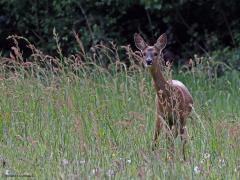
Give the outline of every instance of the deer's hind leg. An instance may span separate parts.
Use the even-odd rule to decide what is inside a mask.
[[[186,119],[184,119],[186,118],[182,119],[182,121],[180,125],[180,136],[182,143],[182,151],[184,162],[186,159],[186,152],[185,152],[187,141],[188,135],[186,125]]]
[[[189,105],[189,108],[187,112],[183,114],[182,115],[180,118],[180,136],[182,143],[182,151],[184,162],[186,159],[186,146],[188,138],[188,134],[186,125],[187,119],[191,111],[191,107]]]

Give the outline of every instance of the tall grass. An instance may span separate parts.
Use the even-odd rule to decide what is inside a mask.
[[[194,102],[194,109],[187,123],[189,137],[187,149],[187,162],[182,161],[180,138],[175,140],[176,153],[173,161],[169,162],[165,160],[166,149],[165,136],[161,135],[158,149],[153,153],[150,148],[153,135],[155,106],[154,102],[155,94],[148,70],[143,68],[134,62],[138,56],[132,53],[130,49],[126,47],[131,68],[127,70],[117,54],[117,49],[100,46],[93,49],[93,55],[87,55],[81,45],[79,53],[66,58],[60,51],[60,58],[47,56],[31,46],[33,53],[31,63],[23,62],[17,48],[11,58],[2,58],[7,66],[1,66],[0,95],[0,155],[2,176],[30,176],[39,179],[92,179],[96,178],[137,179],[240,179],[240,114],[239,110],[240,78],[239,71],[230,71],[220,78],[208,77],[205,70],[199,66],[193,67],[190,71],[174,70],[173,78],[183,82],[189,89],[193,96]],[[107,69],[103,68],[104,64],[100,64],[101,57],[111,62]],[[54,61],[63,63],[63,66],[51,63]],[[48,69],[40,63],[49,64]]]

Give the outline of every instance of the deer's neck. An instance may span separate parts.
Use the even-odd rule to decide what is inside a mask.
[[[161,71],[161,69],[160,60],[155,60],[150,70],[154,83],[155,88],[157,92],[157,93],[161,91],[162,93],[166,95],[170,93],[167,92],[169,91],[168,84],[163,75]]]

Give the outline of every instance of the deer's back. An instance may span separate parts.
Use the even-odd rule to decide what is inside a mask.
[[[181,82],[177,80],[172,80],[167,82],[170,84],[179,92],[183,99],[184,103],[184,104],[188,105],[186,104],[193,104],[193,100],[191,95],[189,91],[185,85]]]
[[[179,106],[181,117],[182,115],[184,119],[186,115],[187,116],[188,116],[192,109],[193,101],[192,97],[189,91],[185,85],[181,82],[177,80],[172,80],[167,82],[172,85],[176,91],[177,95],[179,99]]]
[[[158,105],[158,113],[168,114],[166,115],[170,118],[173,113],[171,112],[179,113],[180,117],[181,120],[185,121],[187,117],[190,113],[192,109],[193,101],[192,97],[189,91],[185,85],[181,82],[177,80],[170,80],[172,81],[168,81],[169,85],[173,88],[174,91],[171,94],[172,98],[171,96],[168,101],[170,101],[167,106],[165,103],[163,103],[167,101],[161,102],[162,100],[157,97],[156,97],[158,100],[157,107]],[[171,99],[175,100],[174,101],[174,106],[171,102],[172,102]],[[185,122],[182,122],[182,124],[185,124]]]

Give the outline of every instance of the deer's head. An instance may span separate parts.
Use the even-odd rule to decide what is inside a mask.
[[[150,66],[155,63],[154,62],[159,60],[159,56],[161,56],[162,51],[165,47],[167,43],[167,37],[165,33],[160,36],[157,41],[153,46],[149,46],[139,34],[135,33],[134,35],[134,39],[136,47],[141,51],[144,61],[144,65],[146,66]]]

